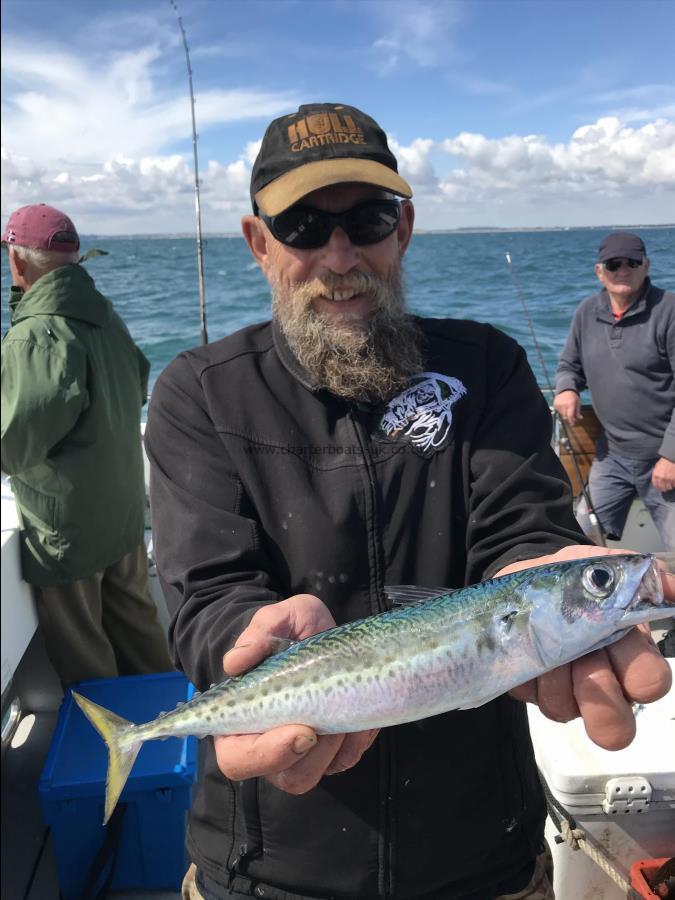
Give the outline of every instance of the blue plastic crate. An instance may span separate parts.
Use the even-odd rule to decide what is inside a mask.
[[[197,742],[195,738],[174,738],[164,741],[152,741],[143,745],[119,801],[126,804],[111,889],[122,890],[133,888],[179,890],[187,865],[184,843],[186,814],[191,802],[191,790],[196,774]],[[62,897],[66,900],[79,900],[90,868],[104,841],[107,830],[102,826],[108,749],[68,692],[64,699],[38,788],[43,818],[51,831]],[[192,696],[194,690],[182,673],[171,673],[85,681],[73,686],[82,695],[136,723],[148,721]]]

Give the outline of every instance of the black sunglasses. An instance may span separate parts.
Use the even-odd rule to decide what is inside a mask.
[[[630,268],[634,269],[642,266],[643,262],[632,259],[614,258],[603,263],[604,268],[608,271],[613,273],[619,270],[624,263]]]
[[[341,213],[333,213],[312,207],[297,204],[275,216],[269,217],[260,212],[260,217],[266,224],[276,239],[288,246],[298,249],[315,249],[325,245],[336,227],[341,227],[348,236],[352,244],[360,246],[380,242],[393,233],[399,224],[401,207],[399,201],[391,199],[378,199],[362,202]]]

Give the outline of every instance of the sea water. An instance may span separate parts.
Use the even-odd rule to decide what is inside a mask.
[[[416,233],[403,262],[409,309],[418,314],[439,317],[468,318],[493,324],[523,344],[540,386],[545,389],[553,376],[577,303],[599,288],[593,268],[598,245],[608,229],[589,229],[498,231]],[[200,343],[200,319],[196,243],[194,237],[119,237],[83,236],[81,252],[97,247],[108,252],[85,263],[100,290],[112,301],[151,363],[150,385],[177,354]],[[241,236],[206,237],[203,248],[208,339],[211,343],[245,326],[269,318],[269,289]],[[675,227],[634,228],[645,240],[651,262],[651,277],[655,285],[675,291]],[[2,253],[2,328],[8,325],[6,293],[9,285],[7,258]]]

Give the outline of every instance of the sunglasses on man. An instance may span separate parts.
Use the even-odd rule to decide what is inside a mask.
[[[624,263],[628,268],[633,269],[642,266],[643,262],[632,259],[614,258],[603,263],[603,267],[608,271],[612,273],[618,271]]]
[[[258,213],[276,239],[288,246],[297,249],[315,249],[325,245],[336,227],[341,227],[354,245],[361,246],[377,243],[391,235],[396,229],[400,220],[400,202],[392,199],[376,199],[360,203],[341,213],[334,213],[301,204],[295,205],[277,215],[269,217],[261,213]]]

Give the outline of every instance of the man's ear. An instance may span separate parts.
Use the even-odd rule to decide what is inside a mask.
[[[397,232],[400,258],[404,255],[412,237],[413,231],[415,213],[413,203],[409,200],[403,200],[401,203],[401,214]]]
[[[595,266],[595,273],[599,281],[604,285],[603,275],[604,271],[602,264],[598,263]]]
[[[28,265],[27,261],[19,257],[12,247],[8,247],[8,252],[11,256],[14,267],[17,273],[22,277],[25,273]]]
[[[251,215],[247,215],[242,218],[241,226],[244,238],[254,258],[264,273],[268,255],[268,235],[263,222],[258,216]]]

